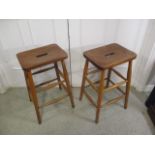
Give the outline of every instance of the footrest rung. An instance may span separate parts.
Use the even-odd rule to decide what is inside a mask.
[[[96,69],[94,70],[93,70],[87,73],[88,74],[93,74],[99,72],[101,70]]]
[[[86,80],[95,91],[98,92],[98,90],[96,86],[95,86],[93,82],[86,77]]]
[[[104,88],[104,91],[109,91],[115,88],[117,88],[122,85],[126,83],[128,81],[122,81],[118,83],[116,83],[113,85],[107,88]]]
[[[125,95],[125,93],[121,88],[117,87],[116,89],[118,89],[121,93]],[[113,81],[109,79],[110,82],[114,85],[115,85],[115,81],[114,83]]]
[[[36,85],[35,88],[36,86],[36,88],[47,84],[53,82],[57,80],[57,78],[51,80],[49,80]]]
[[[108,101],[105,103],[103,104],[105,105],[109,105],[117,102],[121,99],[125,97],[125,95],[121,95],[123,96],[120,96]]]
[[[53,83],[46,86],[40,87],[37,88],[37,92],[45,91],[52,88],[56,87],[58,85],[64,83],[62,82],[66,82],[64,80],[62,81]]]
[[[37,71],[32,73],[32,75],[38,74],[43,72],[56,68],[53,66],[51,67],[50,67]]]
[[[38,107],[40,108],[53,104],[54,104],[67,97],[68,97],[68,94],[66,94],[64,95],[59,97],[51,100],[47,102],[40,106]]]

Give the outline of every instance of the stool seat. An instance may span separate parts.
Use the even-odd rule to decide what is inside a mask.
[[[33,49],[22,52],[17,54],[17,56],[21,66],[24,70],[33,69],[52,63],[62,60],[66,58],[67,58],[67,53],[61,48],[57,45],[55,44],[51,44],[49,45],[48,45]]]
[[[108,45],[100,47],[84,52],[84,57],[86,58],[92,63],[96,66],[101,69],[105,69],[110,68],[117,65],[124,63],[124,62],[132,60],[132,59],[136,58],[136,54],[129,50],[125,48],[118,44],[114,43]]]

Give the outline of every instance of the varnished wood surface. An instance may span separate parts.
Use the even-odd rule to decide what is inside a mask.
[[[22,52],[17,54],[17,57],[20,63],[22,68],[25,70],[32,69],[46,65],[52,63],[62,60],[66,58],[67,58],[67,53],[61,48],[56,44],[49,44],[51,45],[47,45],[42,47],[37,48]]]
[[[38,123],[41,124],[42,120],[40,110],[43,106],[45,106],[56,103],[68,96],[69,96],[71,101],[72,107],[75,107],[74,102],[73,96],[68,76],[68,74],[64,60],[66,57],[67,59],[67,53],[57,45],[55,44],[51,44],[49,45],[37,48],[23,52],[17,54],[17,57],[24,72],[27,87],[29,95],[30,101],[33,101],[36,113],[38,119]],[[37,92],[44,91],[53,88],[58,85],[61,90],[61,85],[64,88],[67,93],[68,94],[49,101],[42,106],[39,105],[38,101]],[[58,78],[50,80],[49,80],[36,85],[33,79],[33,75],[42,73],[53,69],[55,69],[56,77]],[[48,67],[35,72],[32,72],[32,70],[49,64],[55,64],[51,67]],[[57,62],[61,62],[62,67],[63,71],[61,72],[58,66]],[[57,80],[57,82],[53,83],[53,82]],[[59,78],[61,76],[63,79]],[[65,85],[64,83],[66,83],[66,87]]]
[[[96,108],[96,115],[95,122],[98,123],[99,121],[100,110],[102,106],[103,98],[105,92],[115,89],[118,89],[123,95],[120,96],[110,100],[105,103],[104,105],[108,105],[110,104],[117,103],[120,99],[125,98],[124,108],[126,109],[128,105],[128,100],[130,89],[131,82],[132,64],[132,60],[136,58],[136,54],[133,52],[125,48],[120,45],[114,43],[112,44],[111,44],[94,49],[84,52],[84,56],[86,60],[85,66],[83,72],[83,78],[81,86],[80,99],[81,100],[84,93],[86,97],[87,97],[91,104],[95,106]],[[85,87],[85,81],[87,81],[92,88],[97,91],[98,98],[96,104],[90,95],[86,92]],[[128,67],[127,78],[123,76],[123,75],[113,68],[114,67],[116,66],[127,62],[129,63]],[[87,78],[88,74],[92,74],[100,72],[99,85],[97,90],[97,88],[94,84],[94,82]],[[123,79],[123,81],[116,83],[111,80],[111,72],[113,72],[122,79]],[[89,63],[91,63],[95,65],[97,69],[93,70],[93,71],[88,72],[88,67]],[[124,84],[126,84],[126,90],[125,92],[119,87]],[[108,70],[107,78],[103,77],[105,76],[105,71]],[[104,81],[107,80],[106,85],[105,87],[104,85]],[[109,86],[109,83],[112,83],[112,86]]]
[[[121,64],[134,59],[136,58],[136,54],[133,52],[127,49],[120,45],[118,44],[114,43],[104,46],[100,47],[84,52],[84,57],[85,57],[92,63],[96,66],[101,69],[105,69],[110,68],[117,65]]]

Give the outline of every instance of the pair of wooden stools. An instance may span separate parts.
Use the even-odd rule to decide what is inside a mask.
[[[104,92],[117,88],[122,94],[122,95],[105,103],[106,104],[110,104],[116,102],[121,99],[125,97],[125,102],[124,107],[126,110],[128,103],[128,99],[130,88],[131,79],[132,65],[132,60],[136,58],[136,54],[121,46],[117,44],[113,43],[108,45],[97,48],[84,52],[84,56],[86,60],[83,72],[83,76],[80,95],[80,101],[84,93],[87,98],[96,108],[96,118],[95,120],[98,124],[100,110],[103,104],[102,103]],[[65,63],[64,61],[67,57],[67,53],[56,44],[49,45],[33,49],[28,51],[22,52],[17,54],[18,59],[22,68],[24,72],[27,88],[30,100],[34,103],[39,125],[42,121],[40,112],[40,108],[58,102],[69,95],[72,107],[75,107],[74,102],[73,96]],[[42,105],[39,105],[37,96],[37,92],[44,91],[57,86],[61,89],[62,87],[68,93],[63,96],[52,100]],[[56,78],[36,85],[33,79],[33,75],[41,73],[52,69],[54,69],[56,74]],[[112,67],[122,64],[128,62],[127,78],[122,75]],[[85,89],[86,81],[97,93],[98,98],[96,103]],[[89,74],[97,73],[98,71],[100,75],[98,81],[92,82],[88,77]],[[123,81],[116,83],[110,78],[112,71],[121,78],[123,79]],[[89,63],[93,64],[97,68],[89,72]],[[53,66],[44,68],[36,71],[31,71],[33,70],[50,64],[53,64]],[[119,87],[126,83],[126,90],[125,92]],[[61,63],[62,71],[58,66],[59,61]],[[107,76],[105,79],[105,71],[108,70]],[[98,87],[94,84],[99,83]],[[106,84],[103,83],[106,79]],[[110,83],[112,84],[110,87]]]

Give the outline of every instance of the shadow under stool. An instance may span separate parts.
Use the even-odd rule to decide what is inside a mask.
[[[64,60],[67,58],[67,53],[57,45],[55,44],[51,44],[49,45],[37,48],[22,52],[17,54],[17,57],[24,72],[25,78],[26,83],[30,101],[32,101],[34,104],[35,109],[38,120],[39,125],[42,121],[41,117],[40,108],[41,108],[48,105],[53,104],[69,96],[71,103],[72,107],[74,107],[74,102],[71,88],[69,80],[68,74]],[[38,92],[48,90],[48,89],[56,87],[58,85],[60,90],[63,87],[67,94],[64,95],[52,100],[47,102],[40,106],[38,102],[37,93]],[[56,74],[57,78],[47,81],[43,82],[39,84],[35,85],[33,78],[33,74],[34,75],[54,69]],[[50,64],[54,64],[53,65],[52,67],[47,67],[38,71],[33,71],[31,70],[36,69]],[[60,70],[58,66],[58,62],[60,62],[62,66],[62,71]]]
[[[114,43],[108,45],[97,48],[84,52],[85,62],[84,68],[83,71],[83,77],[81,87],[80,95],[80,99],[81,101],[84,93],[85,95],[92,105],[94,105],[96,109],[96,117],[95,122],[97,123],[99,122],[99,118],[100,112],[102,106],[118,102],[120,99],[125,98],[124,108],[127,109],[128,103],[128,99],[130,88],[131,81],[132,65],[132,60],[136,58],[136,54],[133,52],[125,48],[118,44]],[[104,94],[106,92],[114,89],[117,88],[122,94],[122,95],[104,103],[105,104],[102,103]],[[121,73],[114,69],[114,67],[122,64],[124,63],[128,63],[127,78],[122,75]],[[88,86],[90,86],[96,91],[97,95],[97,101],[96,103],[85,89],[86,81],[88,84]],[[95,82],[94,82],[88,78],[88,75],[99,72],[99,80]],[[122,79],[123,79],[123,81],[116,83],[111,79],[111,73],[113,72]],[[93,64],[97,69],[90,71],[89,70],[89,63]],[[119,87],[123,85],[126,84],[126,90],[125,92]],[[108,72],[107,76],[105,79],[105,73],[106,69]],[[97,83],[100,85],[98,87],[94,84]],[[104,81],[106,80],[106,84]],[[111,86],[108,84],[112,84]]]

